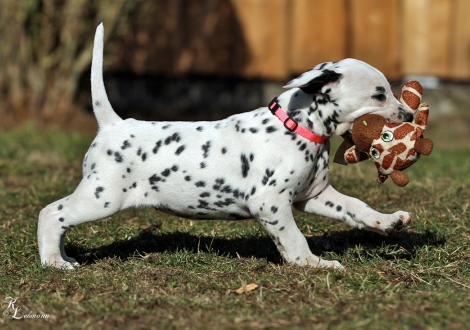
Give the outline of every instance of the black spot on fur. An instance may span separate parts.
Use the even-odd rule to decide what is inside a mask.
[[[180,135],[178,133],[174,133],[173,135],[167,137],[164,142],[166,146],[172,142],[179,142],[181,139]]]
[[[271,210],[274,215],[278,210],[278,208],[274,206],[273,207],[272,205]]]
[[[61,203],[58,207],[58,210],[60,210],[64,207],[63,206]]]
[[[242,175],[245,179],[247,177],[249,169],[250,169],[249,162],[245,154],[241,154],[241,164],[242,162],[241,169]]]
[[[203,127],[202,126],[198,126],[196,129],[201,132],[203,129]]]
[[[187,175],[189,176],[185,176],[185,180],[187,181],[191,181],[191,176]]]
[[[254,186],[253,186],[251,191],[251,195],[254,195],[256,191],[256,187]]]
[[[61,222],[64,222],[65,219],[62,217],[61,216],[58,220]]]
[[[262,184],[265,185],[268,183],[270,177],[273,176],[274,172],[274,170],[270,171],[272,170],[266,169],[265,174],[265,175],[262,180]]]
[[[264,124],[268,123],[270,119],[271,118],[265,118],[267,119],[263,119],[261,123]]]
[[[324,204],[327,206],[334,207],[334,203],[330,201],[328,201]]]
[[[339,213],[342,209],[342,206],[338,205],[336,208],[336,209]]]
[[[266,133],[271,133],[277,131],[277,130],[278,129],[273,126],[268,126],[266,129]]]
[[[161,172],[161,175],[165,176],[163,177],[168,177],[170,174],[171,173],[169,168],[166,168],[165,170]]]
[[[121,147],[122,150],[124,150],[131,147],[131,145],[128,140],[125,140],[123,143],[123,145]]]
[[[173,165],[171,168],[172,171],[175,172],[179,170],[177,169],[179,169],[177,165]]]
[[[199,181],[195,183],[195,186],[198,187],[205,187],[205,185],[206,185],[204,181]]]
[[[210,197],[210,193],[208,192],[204,192],[200,194],[199,197],[203,198],[208,197]]]
[[[114,152],[115,161],[119,163],[122,163],[123,161],[123,156],[118,152]]]
[[[179,147],[178,147],[175,153],[175,155],[179,155],[185,150],[185,146],[183,145]]]
[[[202,150],[204,151],[203,156],[205,158],[209,157],[208,156],[209,150],[211,146],[211,141],[207,141],[204,145],[201,146]]]
[[[162,127],[163,130],[167,129],[172,125],[168,124]]]
[[[150,185],[153,185],[160,181],[162,181],[162,178],[158,176],[155,174],[153,175],[149,178],[149,181]]]
[[[258,129],[256,128],[250,128],[249,130],[251,131],[249,132],[256,133],[258,132]]]
[[[142,161],[145,161],[147,157],[147,155],[148,154],[144,153],[142,155]]]
[[[99,199],[100,197],[100,193],[104,191],[104,187],[99,186],[99,188],[98,186],[95,190],[95,194],[94,192],[96,198]]]
[[[202,169],[206,167],[206,164],[203,162],[200,163],[200,168]]]
[[[156,154],[161,146],[162,145],[162,141],[160,139],[157,143],[156,141],[156,146],[154,147],[152,151],[153,151],[154,154]]]
[[[235,203],[234,199],[230,198],[225,198],[224,201],[220,201],[213,203],[217,206],[221,208],[224,206],[228,206]]]
[[[353,219],[357,218],[356,217],[356,215],[348,211],[347,214],[347,215]]]
[[[131,169],[129,168],[127,168],[127,173],[131,173]]]
[[[104,207],[105,208],[107,208],[109,206],[110,202],[105,202]]]
[[[224,154],[228,151],[227,150],[224,146],[221,151],[222,154]]]

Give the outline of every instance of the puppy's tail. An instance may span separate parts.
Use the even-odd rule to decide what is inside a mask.
[[[113,124],[122,120],[114,111],[108,99],[103,80],[102,68],[103,64],[103,40],[104,32],[103,23],[101,23],[96,30],[94,42],[91,72],[91,87],[93,107],[94,113],[100,129]]]

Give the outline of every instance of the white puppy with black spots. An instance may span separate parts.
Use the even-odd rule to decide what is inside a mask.
[[[367,113],[381,114],[391,122],[409,121],[412,116],[395,98],[385,77],[378,70],[363,62],[352,59],[320,64],[288,83],[285,91],[270,106],[211,122],[150,122],[131,119],[122,120],[113,110],[106,95],[102,74],[103,48],[103,26],[99,25],[95,36],[91,76],[93,107],[100,130],[85,156],[83,164],[83,179],[73,193],[47,206],[39,213],[38,244],[42,264],[70,269],[79,264],[64,252],[64,235],[69,228],[91,221],[98,220],[130,207],[149,206],[168,213],[194,219],[240,219],[255,218],[259,220],[275,243],[282,257],[289,263],[343,269],[339,262],[323,260],[311,253],[305,238],[298,228],[293,217],[292,206],[301,211],[331,217],[355,227],[388,234],[399,230],[409,224],[411,214],[401,211],[386,215],[375,211],[359,200],[339,193],[330,185],[328,180],[329,138],[335,134],[340,135],[347,131],[355,119]]]

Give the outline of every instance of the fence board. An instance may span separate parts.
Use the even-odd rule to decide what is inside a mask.
[[[470,12],[470,1],[466,0],[456,0],[454,9],[452,14],[453,16],[452,36],[450,73],[449,78],[458,79],[470,79],[470,18],[469,20]]]
[[[390,79],[396,79],[400,77],[399,64],[399,4],[398,0],[360,0],[350,2],[351,29],[350,34],[351,38],[350,45],[351,52],[350,56],[364,61],[374,66],[380,70]]]
[[[403,73],[409,75],[435,75],[439,77],[448,77],[450,73],[449,61],[450,57],[450,41],[451,33],[450,28],[451,24],[452,2],[447,0],[403,0],[402,27],[401,37],[403,48],[401,60],[402,62]]]
[[[243,75],[251,77],[258,77],[280,79],[284,79],[288,75],[286,43],[287,43],[287,22],[288,18],[286,14],[288,2],[288,0],[231,0],[235,8],[243,30],[249,54],[249,58],[243,70]]]
[[[321,62],[342,60],[346,55],[346,16],[345,1],[341,0],[294,0],[289,3],[293,6],[289,21],[290,26],[289,35],[290,43],[289,67],[292,74],[303,72]]]

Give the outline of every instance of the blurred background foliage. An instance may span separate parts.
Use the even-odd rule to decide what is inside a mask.
[[[30,119],[44,126],[96,129],[93,118],[83,110],[90,110],[89,74],[94,30],[101,21],[105,26],[105,82],[111,102],[121,115],[160,120],[176,120],[219,119],[231,113],[245,111],[264,105],[281,91],[282,83],[320,62],[352,57],[366,61],[381,70],[389,80],[398,82],[407,76],[434,77],[457,83],[435,91],[431,110],[447,113],[469,106],[467,82],[470,78],[470,0],[221,0],[92,0],[0,0],[0,115],[3,128],[14,126]]]

